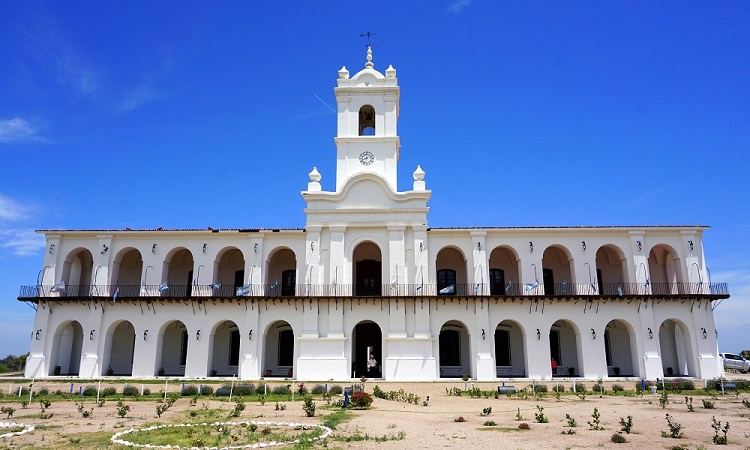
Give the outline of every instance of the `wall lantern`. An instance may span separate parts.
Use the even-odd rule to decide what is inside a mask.
[[[148,333],[148,329],[146,329],[143,334],[143,340],[146,341],[147,339]]]
[[[311,251],[314,251],[314,241],[311,241],[310,246]]]
[[[485,340],[485,331],[483,328],[481,333],[482,335],[482,339]]]
[[[420,243],[419,248],[420,252],[423,251],[424,244],[421,240]]]
[[[540,340],[541,338],[541,334],[539,329],[537,327],[536,331],[537,339]]]
[[[703,337],[703,339],[707,339],[707,332],[706,328],[701,328],[701,332]]]
[[[200,330],[197,330],[196,335],[196,339],[199,340],[200,338],[200,332],[201,334]]]
[[[636,241],[638,249],[638,251],[641,251],[642,249],[642,244],[640,240]]]
[[[596,339],[596,333],[594,329],[592,328],[591,327],[591,332],[593,340],[594,339]]]
[[[653,332],[651,328],[648,328],[648,333],[649,339],[653,339]]]
[[[101,252],[101,254],[105,254],[109,249],[109,247],[104,244],[103,243],[103,248]]]
[[[534,248],[533,243],[532,241],[529,241],[529,246],[530,252],[534,253],[533,252]]]
[[[477,250],[481,251],[481,242],[477,242]]]
[[[693,241],[691,240],[688,241],[688,242],[690,250],[691,251],[693,251],[694,247]]]
[[[152,254],[155,254],[157,245],[155,242],[152,246],[152,250],[151,248]]]
[[[256,243],[254,243],[254,251],[257,255],[258,248],[258,244]]]
[[[249,330],[249,332],[248,336],[249,340],[252,340],[252,336],[253,330],[251,330],[253,329]]]
[[[53,254],[55,248],[55,244],[51,244],[49,248],[49,254]]]
[[[202,252],[205,254],[207,251],[207,245],[208,244],[204,243],[202,248]]]
[[[582,248],[585,253],[587,247],[586,245],[586,242],[584,241],[582,241]]]
[[[41,329],[37,329],[39,330],[36,330],[35,335],[35,340],[40,340]]]
[[[90,340],[94,340],[94,337],[95,331],[93,328],[90,332],[89,337]]]

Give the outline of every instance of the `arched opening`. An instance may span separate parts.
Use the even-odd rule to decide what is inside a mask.
[[[295,296],[297,284],[296,267],[296,255],[291,249],[285,248],[281,248],[272,252],[268,262],[266,295],[273,296]]]
[[[236,323],[229,320],[218,323],[215,327],[210,336],[209,348],[211,349],[208,363],[209,371],[208,376],[222,376],[226,377],[238,375],[240,348],[240,336],[239,329]]]
[[[447,321],[441,328],[439,336],[439,365],[441,378],[456,378],[465,375],[472,376],[471,372],[470,355],[470,342],[468,331],[464,324],[458,321]]]
[[[183,322],[177,320],[169,322],[162,327],[159,337],[159,343],[157,349],[157,360],[156,375],[177,376],[184,376],[190,338],[186,327]]]
[[[194,261],[192,253],[188,250],[184,248],[173,250],[164,263],[162,274],[163,281],[161,290],[162,296],[173,297],[188,297],[192,295]]]
[[[237,291],[237,288],[245,285],[245,272],[244,274],[245,261],[244,256],[240,250],[236,248],[229,248],[222,251],[218,259],[214,263],[214,267],[212,285],[212,295],[217,296],[234,296]]]
[[[451,247],[447,247],[442,249],[438,252],[436,260],[437,290],[439,295],[469,295],[470,288],[467,284],[467,279],[466,260],[463,253],[458,249]]]
[[[610,245],[599,247],[596,253],[596,279],[598,287],[598,293],[601,295],[616,295],[620,296],[630,293],[628,287],[624,282],[627,278],[625,267],[622,262],[625,258],[623,252],[618,248]]]
[[[111,285],[110,292],[114,293],[117,288],[119,288],[119,295],[123,297],[134,297],[139,295],[141,283],[145,284],[145,280],[142,281],[143,267],[143,261],[141,253],[137,249],[131,248],[121,250],[113,261],[110,283]]]
[[[380,327],[377,323],[370,321],[361,321],[354,327],[352,335],[353,340],[352,353],[353,378],[358,378],[364,376],[371,378],[382,378],[382,333]]]
[[[495,351],[496,373],[497,377],[526,377],[526,366],[525,335],[523,330],[519,324],[512,320],[504,320],[497,325],[494,337]]]
[[[582,359],[580,340],[580,334],[577,327],[571,322],[567,320],[558,320],[551,326],[549,337],[551,359],[555,360],[558,367],[556,375],[569,376],[582,376],[579,363]]]
[[[518,267],[518,258],[510,248],[506,247],[497,247],[491,252],[489,262],[490,272],[490,294],[494,296],[515,295],[519,295],[521,286]]]
[[[83,340],[83,330],[81,324],[77,321],[67,321],[58,326],[53,338],[53,344],[50,356],[49,375],[79,376]]]
[[[354,295],[371,297],[376,296],[381,296],[382,292],[382,257],[380,249],[375,243],[367,241],[359,244],[354,250],[352,259],[353,263]]]
[[[635,358],[636,340],[635,334],[630,324],[622,320],[616,319],[609,322],[605,328],[604,341],[606,362],[609,376],[623,376],[630,377],[639,376],[639,367],[638,362]]]
[[[373,107],[369,105],[365,105],[360,108],[359,113],[359,136],[375,136],[375,111]]]
[[[64,261],[61,281],[65,283],[65,288],[57,290],[61,296],[75,297],[80,296],[89,296],[90,294],[93,271],[93,258],[91,252],[87,249],[77,249],[70,253]]]
[[[667,319],[660,325],[659,330],[660,350],[664,376],[679,376],[696,377],[696,372],[695,361],[689,328],[682,322],[675,319]]]
[[[102,371],[101,375],[114,376],[132,376],[134,351],[135,347],[135,329],[131,322],[123,320],[112,324],[107,331],[105,339],[105,350],[102,362]]]
[[[651,292],[655,295],[663,295],[676,294],[680,293],[681,284],[684,280],[683,279],[680,260],[675,251],[667,245],[661,244],[653,247],[649,253],[648,263],[649,267]]]
[[[276,321],[268,327],[265,338],[264,367],[266,377],[289,377],[293,376],[295,338],[293,330],[287,321]]]
[[[544,290],[545,295],[568,295],[575,294],[573,287],[573,280],[571,270],[571,260],[568,255],[566,250],[557,246],[551,246],[544,250],[542,261]]]

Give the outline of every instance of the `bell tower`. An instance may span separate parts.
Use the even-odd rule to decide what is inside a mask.
[[[348,179],[358,174],[367,173],[376,174],[384,179],[395,193],[397,190],[397,165],[399,157],[399,138],[397,132],[400,90],[396,78],[396,70],[390,65],[384,75],[374,68],[371,46],[368,46],[366,63],[363,69],[350,78],[348,70],[344,67],[338,71],[337,87],[334,89],[338,108],[337,115],[337,134],[335,141],[337,152],[336,191],[340,191]]]

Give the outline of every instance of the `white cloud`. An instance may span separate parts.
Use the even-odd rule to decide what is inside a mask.
[[[471,0],[457,0],[448,7],[447,10],[448,12],[455,13],[457,14],[462,12],[464,8],[465,8],[471,4]]]
[[[9,143],[39,139],[34,128],[25,120],[19,117],[15,117],[11,119],[0,119],[0,143]]]
[[[120,112],[129,112],[155,99],[160,95],[149,85],[142,85],[127,94],[120,107]]]
[[[26,229],[8,229],[6,230],[0,230],[0,249],[9,249],[15,256],[28,256],[38,254],[45,246],[45,240],[44,236],[35,233],[34,231]]]
[[[32,208],[23,205],[6,196],[0,195],[0,220],[9,221],[17,221],[27,219],[30,215],[32,211]]]

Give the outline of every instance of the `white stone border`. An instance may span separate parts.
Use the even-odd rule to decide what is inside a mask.
[[[286,422],[254,421],[243,421],[233,422],[221,422],[188,424],[184,423],[174,424],[160,425],[137,429],[133,428],[116,433],[109,439],[112,443],[131,447],[157,449],[180,449],[181,447],[169,445],[138,444],[125,440],[119,438],[130,433],[141,431],[150,431],[163,428],[180,427],[209,426],[227,425],[238,426],[250,424],[255,424],[259,426],[273,425],[278,426],[295,428],[300,427],[304,429],[317,428],[324,430],[324,434],[318,437],[307,439],[310,441],[315,441],[326,438],[332,433],[332,429],[323,425]],[[257,443],[240,446],[233,446],[221,447],[221,450],[259,448],[296,444],[300,442],[300,438],[292,441],[280,442],[273,441],[266,443]],[[182,448],[198,450],[211,448],[216,450],[216,447],[183,447]],[[22,432],[17,434],[23,434],[26,430]]]
[[[5,422],[0,422],[0,429],[5,428],[24,427],[22,431],[0,434],[0,438],[10,437],[13,436],[17,436],[33,431],[36,427],[33,425],[29,425],[17,423]]]

